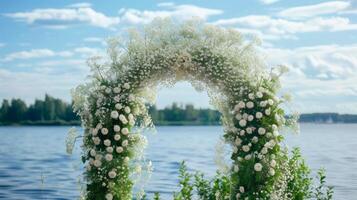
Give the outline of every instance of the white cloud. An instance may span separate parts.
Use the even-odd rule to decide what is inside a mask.
[[[295,7],[289,8],[278,13],[279,16],[289,18],[305,18],[317,16],[321,15],[338,13],[338,12],[346,9],[352,5],[349,1],[331,1],[329,2],[325,2],[317,4],[304,6]]]
[[[171,2],[161,2],[163,3],[158,3],[157,6],[160,7],[170,7],[175,5],[175,3]]]
[[[81,24],[87,24],[98,27],[105,28],[111,28],[115,25],[119,24],[120,19],[117,17],[109,17],[102,13],[96,11],[89,7],[81,7],[77,8],[55,9],[54,8],[42,9],[35,9],[29,12],[20,12],[5,14],[5,16],[12,18],[16,20],[23,21],[28,24],[39,25],[50,28],[54,28],[61,29],[66,28],[70,25]]]
[[[90,7],[92,6],[92,4],[87,2],[80,2],[82,3],[77,3],[68,5],[67,7],[75,8],[79,8]]]
[[[21,59],[22,59],[43,58],[57,56],[63,57],[67,57],[72,56],[72,53],[69,51],[65,51],[55,52],[51,50],[47,49],[31,49],[33,50],[25,51],[21,51],[12,53],[5,56],[2,60],[3,61],[11,61]]]
[[[122,9],[118,12],[121,14],[121,18],[122,22],[133,24],[143,24],[151,22],[154,19],[160,17],[169,17],[180,20],[184,20],[189,19],[193,17],[197,17],[205,20],[210,16],[222,14],[223,12],[222,10],[205,8],[192,5],[183,5],[165,4],[166,10],[151,11],[147,10],[142,11],[135,9]]]
[[[260,0],[260,2],[267,5],[276,3],[277,2],[281,0]]]
[[[295,98],[294,102],[298,103],[298,107],[301,112],[339,112],[348,113],[355,112],[343,106],[356,102],[357,98],[357,44],[345,45],[347,46],[335,45],[311,46],[292,49],[268,48],[263,49],[267,57],[265,58],[268,64],[273,66],[281,64],[288,66],[290,71],[287,75],[282,77],[283,87],[284,91],[290,91]],[[342,107],[346,109],[341,110]]]
[[[318,17],[314,18],[303,21],[295,21],[284,19],[278,18],[274,18],[270,16],[262,15],[249,15],[243,17],[227,19],[222,19],[212,23],[216,25],[229,26],[240,27],[237,29],[249,30],[259,33],[262,38],[267,37],[264,39],[274,39],[272,40],[281,39],[297,39],[293,34],[301,33],[316,32],[327,31],[334,32],[338,31],[357,30],[357,24],[352,24],[348,18],[338,17],[324,17],[326,18]]]
[[[95,37],[86,37],[88,38],[84,38],[83,41],[88,42],[103,42],[103,38]]]

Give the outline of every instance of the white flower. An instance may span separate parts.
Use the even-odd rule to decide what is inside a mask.
[[[106,88],[105,92],[108,94],[112,93],[111,92],[111,89],[110,88]]]
[[[263,147],[261,151],[262,154],[267,154],[268,152],[268,151],[267,147]]]
[[[239,200],[241,195],[242,194],[238,193],[236,195],[236,199]]]
[[[124,147],[128,146],[128,140],[124,140],[122,143],[123,148]]]
[[[253,93],[249,93],[248,96],[249,99],[253,100],[254,98],[254,94]]]
[[[238,104],[238,105],[240,108],[244,108],[245,107],[245,103],[242,101],[241,100]]]
[[[132,94],[131,93],[128,97],[128,100],[131,102],[135,100],[135,96]]]
[[[245,190],[243,186],[240,186],[239,189],[240,192],[243,193],[244,193]]]
[[[266,135],[267,138],[271,138],[272,137],[272,133],[270,132],[269,131]]]
[[[261,101],[260,104],[261,107],[266,107],[267,103],[267,101]]]
[[[107,193],[105,197],[106,199],[107,200],[112,200],[113,199],[113,195],[111,193]]]
[[[262,164],[258,163],[257,162],[254,166],[254,170],[258,172],[260,172],[261,171],[263,167]]]
[[[96,160],[101,160],[102,159],[102,155],[101,154],[97,154],[95,157]]]
[[[112,161],[113,157],[113,155],[111,154],[106,154],[105,156],[105,160],[109,162]]]
[[[130,87],[129,83],[125,83],[123,87],[126,89],[130,89]]]
[[[273,130],[278,130],[278,129],[277,125],[273,124],[272,127]]]
[[[125,157],[124,160],[125,163],[129,162],[130,158],[129,157]]]
[[[247,121],[243,119],[239,121],[239,125],[242,127],[245,127],[247,123]]]
[[[249,128],[246,128],[246,132],[249,134],[250,134],[254,131],[253,130],[251,127],[247,127]]]
[[[117,94],[114,98],[115,103],[116,102],[119,102],[120,100],[120,96],[118,95]]]
[[[258,137],[254,136],[252,139],[253,144],[254,143],[257,143],[258,141]]]
[[[240,114],[238,114],[234,117],[238,120],[241,120],[242,119],[242,115]]]
[[[275,102],[271,99],[269,99],[268,102],[269,105],[273,105],[274,103]]]
[[[235,144],[236,146],[240,146],[242,142],[242,140],[241,139],[237,137],[235,140]]]
[[[239,111],[240,109],[239,103],[238,105],[237,103],[234,107],[234,111]]]
[[[128,116],[129,121],[130,120],[134,120],[134,115],[130,113]]]
[[[279,132],[278,131],[274,131],[273,134],[275,137],[279,135]]]
[[[269,109],[267,109],[265,110],[265,114],[269,116],[271,113],[270,107]]]
[[[128,122],[126,118],[123,114],[120,114],[119,117],[120,121],[124,124],[127,124]]]
[[[261,112],[257,112],[256,114],[256,118],[259,119],[263,117],[263,114]]]
[[[242,149],[244,152],[249,152],[250,148],[248,145],[244,145],[243,144]]]
[[[116,147],[116,152],[118,153],[122,153],[124,149],[121,147]]]
[[[244,136],[245,134],[245,130],[241,130],[240,132],[240,136]]]
[[[86,168],[87,171],[90,171],[91,170],[91,166],[89,165],[87,165]]]
[[[258,98],[262,98],[263,96],[262,92],[257,92],[256,95]]]
[[[101,129],[103,127],[101,123],[99,123],[96,125],[96,129]]]
[[[110,116],[112,117],[110,118],[117,119],[119,117],[119,113],[116,111],[112,111]]]
[[[118,104],[115,104],[115,108],[118,110],[122,109],[122,105],[120,103],[116,103]]]
[[[95,145],[99,145],[101,141],[99,137],[94,137],[92,138]]]
[[[98,168],[98,166],[99,168],[102,164],[100,160],[94,160],[94,164],[93,165]]]
[[[247,155],[243,158],[246,160],[250,160],[252,157],[252,155],[250,154]]]
[[[238,152],[238,148],[235,146],[233,146],[233,152],[236,153]]]
[[[93,149],[90,150],[90,155],[94,157],[96,155],[96,151]]]
[[[248,117],[248,121],[252,121],[254,118],[254,116],[253,115],[249,115]]]
[[[122,134],[124,135],[128,135],[129,131],[128,128],[123,128],[121,131]]]
[[[109,178],[113,178],[112,179],[116,177],[117,175],[115,171],[112,171],[108,172],[108,174]]]
[[[119,141],[121,137],[119,134],[115,134],[114,136],[114,140],[117,141]]]
[[[95,136],[98,134],[98,130],[99,129],[95,128],[93,129],[92,130],[92,135]]]
[[[269,175],[274,176],[275,174],[275,170],[272,168],[270,168],[269,171]]]
[[[109,139],[105,139],[107,140],[104,140],[104,145],[106,146],[110,146],[111,145],[111,141]]]
[[[128,114],[129,114],[131,110],[130,107],[126,106],[124,109],[124,111]]]
[[[270,165],[270,166],[274,168],[275,166],[276,168],[276,164],[277,164],[275,160],[271,160]]]
[[[108,153],[112,153],[113,151],[113,147],[107,147],[106,150]]]
[[[102,127],[101,132],[103,135],[107,135],[108,133],[108,129],[107,128],[103,128]]]
[[[116,87],[113,89],[114,93],[120,93],[121,89],[118,87]]]
[[[260,135],[264,135],[266,133],[266,129],[261,127],[258,129],[259,136]]]
[[[247,102],[246,106],[248,106],[246,107],[250,109],[254,107],[254,103],[250,101],[248,102]]]
[[[115,132],[119,132],[120,130],[120,126],[118,125],[114,125],[114,128],[113,128]]]

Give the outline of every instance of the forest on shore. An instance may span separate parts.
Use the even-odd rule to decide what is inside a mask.
[[[23,100],[19,99],[3,100],[0,109],[0,125],[80,125],[80,118],[72,111],[72,104],[46,94],[44,100],[36,99],[33,104],[27,105]],[[215,110],[207,108],[196,108],[191,104],[183,104],[173,103],[172,105],[162,109],[158,109],[154,106],[150,107],[149,111],[155,124],[158,125],[218,125],[220,120],[220,113]],[[309,114],[300,114],[300,122],[309,123],[357,123],[357,115],[332,113],[313,113]]]

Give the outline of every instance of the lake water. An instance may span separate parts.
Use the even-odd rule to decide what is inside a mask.
[[[46,199],[69,200],[76,199],[79,194],[79,184],[81,169],[79,152],[80,148],[76,149],[74,155],[70,156],[66,155],[64,141],[69,127],[0,127],[0,199],[15,200],[31,200]],[[222,127],[214,127],[202,126],[200,127],[157,127],[158,133],[149,137],[149,146],[147,150],[147,157],[153,161],[155,171],[146,188],[147,192],[158,191],[163,194],[164,199],[170,199],[171,192],[177,189],[178,168],[181,161],[186,159],[189,169],[202,171],[212,176],[217,168],[214,159],[216,145],[222,132]],[[299,146],[308,163],[315,173],[321,166],[327,170],[328,184],[335,186],[335,199],[342,200],[352,200],[357,199],[357,124],[301,124],[301,131],[299,135],[286,134],[286,144],[291,147]]]

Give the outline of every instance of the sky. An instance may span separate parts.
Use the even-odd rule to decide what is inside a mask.
[[[333,112],[357,114],[357,0],[324,1],[320,0],[226,0],[215,1],[209,0],[161,1],[148,0],[144,1],[137,0],[123,1],[108,0],[104,1],[77,1],[1,0],[0,5],[0,99],[20,98],[31,104],[36,98],[42,99],[46,93],[70,102],[70,90],[79,84],[84,82],[89,72],[86,61],[90,56],[105,54],[106,38],[121,35],[128,27],[145,25],[157,17],[170,17],[180,22],[197,16],[207,23],[236,29],[248,37],[255,36],[263,40],[260,49],[267,66],[285,65],[291,70],[282,79],[282,92],[289,92],[293,97],[292,107],[301,113],[322,112]],[[209,99],[204,92],[198,93],[187,83],[178,83],[172,88],[161,88],[156,102],[159,108],[165,107],[175,101],[194,104],[198,107],[209,107]]]

